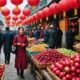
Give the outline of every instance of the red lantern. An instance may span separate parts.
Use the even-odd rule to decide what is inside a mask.
[[[59,13],[59,11],[57,3],[52,3],[54,4],[51,4],[49,8],[50,8],[50,10],[51,14],[55,14]]]
[[[14,8],[12,11],[13,14],[15,15],[19,15],[21,13],[21,9],[19,8]]]
[[[40,2],[40,0],[27,0],[28,4],[32,6],[37,6]]]
[[[44,17],[44,15],[42,11],[38,11],[37,14],[39,18],[40,19]]]
[[[6,5],[7,1],[8,0],[0,0],[0,7],[2,7]]]
[[[66,11],[70,9],[69,5],[68,0],[64,1],[66,0],[62,0],[61,3],[61,7],[63,11]],[[63,6],[64,6],[64,7],[63,8]]]
[[[47,7],[43,9],[43,14],[46,16],[50,16],[50,9]]]
[[[36,13],[34,14],[33,15],[34,22],[38,20],[39,19]]]
[[[30,9],[26,8],[23,10],[23,14],[26,16],[30,15],[31,12]]]
[[[22,14],[21,16],[20,14],[20,19],[22,20],[26,19],[26,16]]]
[[[7,21],[11,19],[11,16],[6,16],[5,20],[7,20]]]
[[[73,4],[72,8],[78,8],[78,6],[79,0],[73,0],[72,3]],[[79,3],[79,5],[80,5],[80,4]]]
[[[10,14],[10,10],[7,8],[3,8],[1,11],[1,13],[5,16],[9,15]]]
[[[14,15],[12,18],[15,22],[16,21],[18,20],[18,17]]]
[[[17,6],[21,4],[23,1],[24,0],[11,0],[11,3]]]

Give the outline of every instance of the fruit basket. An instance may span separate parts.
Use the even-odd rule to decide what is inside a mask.
[[[75,55],[76,52],[69,49],[63,48],[58,48],[57,51],[64,54],[65,55],[69,56],[74,55]]]
[[[31,57],[32,54],[38,54],[40,52],[34,52],[27,50],[26,55],[27,53],[27,56]]]
[[[45,68],[51,65],[53,63],[47,63],[43,64],[39,63],[31,54],[31,59],[36,66],[37,67],[43,69],[41,68]]]
[[[49,68],[48,66],[47,69],[48,72],[54,80],[62,80],[54,74]]]
[[[77,51],[79,54],[80,50],[80,43],[78,43],[73,46],[75,51]]]

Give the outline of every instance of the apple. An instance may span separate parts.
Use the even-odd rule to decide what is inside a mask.
[[[77,62],[80,62],[80,58],[76,57],[78,58],[75,58],[76,63]]]
[[[61,77],[61,78],[65,76],[65,72],[60,72],[59,76]]]
[[[56,70],[55,74],[56,72],[56,75],[58,75],[60,74],[60,70]]]
[[[66,77],[68,79],[72,79],[72,76],[69,74],[67,74]]]
[[[76,71],[76,68],[73,66],[71,66],[71,71]]]
[[[77,73],[73,72],[71,73],[72,77],[75,77],[77,75],[75,74]]]
[[[64,77],[60,80],[67,80],[66,77]]]
[[[51,65],[50,67],[51,71],[55,66],[56,65]]]
[[[77,69],[76,71],[79,75],[80,73],[80,69]]]
[[[77,61],[74,65],[76,68],[80,67],[80,65]]]
[[[70,64],[74,64],[74,60],[70,60]]]
[[[65,66],[67,67],[64,67],[64,71],[66,72],[70,72],[71,70],[69,66]]]

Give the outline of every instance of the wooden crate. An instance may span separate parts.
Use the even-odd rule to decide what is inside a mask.
[[[76,46],[73,46],[75,51],[79,53],[80,53],[80,49],[75,47]]]
[[[62,80],[54,74],[49,68],[48,66],[47,69],[48,72],[54,80]]]
[[[51,65],[53,63],[49,63],[43,64],[39,63],[32,55],[31,58],[32,62],[37,66],[35,67],[41,68],[45,68]]]

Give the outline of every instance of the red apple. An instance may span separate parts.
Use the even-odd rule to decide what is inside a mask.
[[[77,69],[73,66],[71,66],[71,71],[75,71]]]
[[[72,60],[70,60],[70,64],[74,64],[74,61]]]
[[[55,75],[57,75],[61,74],[60,73],[59,69],[58,71],[57,69],[55,73],[57,74]]]
[[[66,77],[68,79],[72,79],[72,76],[69,74],[67,74]]]
[[[50,67],[51,71],[55,66],[56,65],[51,65]]]
[[[77,61],[74,65],[76,68],[80,67],[80,65]]]
[[[74,77],[77,75],[75,74],[77,73],[73,72],[70,74]]]
[[[76,57],[78,58],[75,58],[76,63],[77,62],[80,62],[80,58]]]
[[[80,69],[77,69],[76,72],[80,74]]]
[[[65,73],[66,72],[70,72],[70,68],[71,67],[67,66],[65,67],[64,68]]]
[[[60,72],[59,76],[61,77],[61,78],[65,76],[65,72]]]

